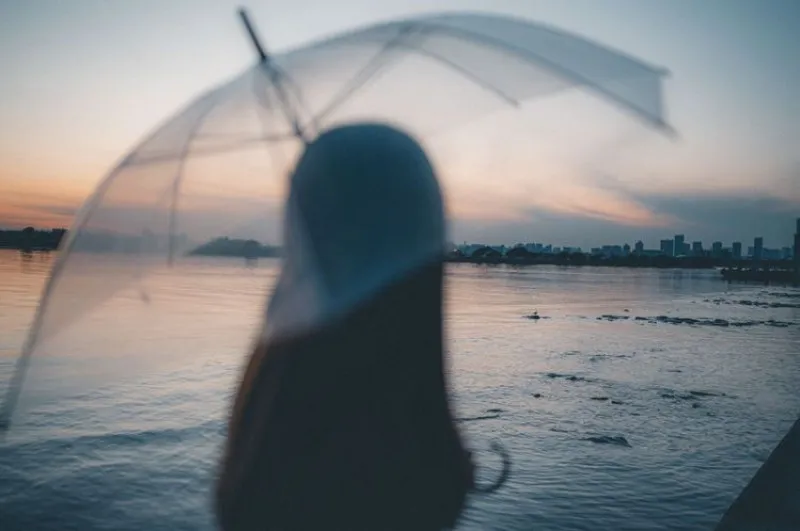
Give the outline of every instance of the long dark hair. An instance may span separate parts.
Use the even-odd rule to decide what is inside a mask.
[[[473,482],[471,467],[453,420],[448,399],[443,343],[442,302],[443,265],[438,261],[409,274],[337,321],[314,333],[255,348],[236,400],[217,496],[219,521],[225,530],[256,529],[440,530],[454,526]]]

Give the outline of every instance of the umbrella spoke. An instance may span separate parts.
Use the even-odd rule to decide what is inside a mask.
[[[491,92],[510,105],[515,107],[519,106],[520,102],[494,85],[478,76],[460,65],[435,52],[408,44],[402,44],[401,46],[408,48],[423,56],[439,62],[487,91]]]
[[[392,57],[388,55],[390,51],[404,44],[402,41],[407,39],[414,28],[413,24],[405,27],[400,28],[398,34],[393,38],[385,43],[376,53],[351,79],[332,99],[327,106],[314,117],[312,121],[318,129],[321,122],[340,107],[355,94],[382,69],[391,61]]]
[[[465,29],[436,24],[430,26],[438,31],[455,38],[480,44],[494,49],[499,53],[521,58],[535,66],[545,68],[560,77],[580,86],[588,86],[624,109],[633,111],[643,119],[665,130],[670,130],[669,126],[660,117],[653,117],[650,112],[628,99],[623,98],[579,72],[557,63],[531,50],[509,42],[502,41],[497,38]],[[664,75],[664,71],[654,71],[653,74]]]

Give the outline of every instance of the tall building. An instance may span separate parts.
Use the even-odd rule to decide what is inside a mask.
[[[634,250],[635,254],[640,255],[642,254],[644,250],[644,246],[643,242],[640,240],[635,243]]]
[[[700,241],[695,241],[693,242],[692,243],[692,254],[695,256],[702,256],[703,254],[703,249],[702,242]]]
[[[763,256],[763,237],[757,237],[754,239],[753,256],[753,261],[760,261]]]
[[[674,256],[674,241],[670,239],[665,239],[660,241],[660,249],[662,254],[668,256]]]
[[[631,253],[631,246],[627,243],[626,242],[623,246],[622,250],[623,256],[629,256]]]
[[[684,254],[684,246],[685,238],[684,234],[674,235],[674,253],[676,256],[679,255]]]
[[[718,258],[722,256],[722,252],[723,246],[722,242],[718,241],[716,241],[712,243],[712,256],[716,258]]]
[[[742,243],[740,242],[733,242],[732,245],[732,252],[733,258],[738,260],[742,258]]]
[[[800,218],[797,218],[796,225],[796,232],[794,236],[794,244],[793,253],[795,268],[795,280],[800,282]]]

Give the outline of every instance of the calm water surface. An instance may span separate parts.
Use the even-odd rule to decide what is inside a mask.
[[[462,264],[448,269],[448,330],[457,413],[488,481],[499,465],[486,449],[491,440],[500,439],[513,455],[513,473],[506,487],[494,496],[474,498],[460,528],[505,530],[630,529],[710,529],[794,421],[800,409],[800,292],[779,288],[725,285],[713,271],[477,267]],[[13,431],[0,446],[0,528],[4,531],[36,529],[205,530],[214,528],[209,501],[214,469],[223,435],[226,408],[277,264],[269,260],[250,267],[237,260],[199,259],[148,279],[142,288],[129,289],[54,339],[34,366]],[[7,379],[50,266],[49,256],[0,251],[0,385]],[[749,326],[712,326],[707,322],[674,324],[640,319],[660,316],[726,321]],[[543,318],[537,321],[524,318],[536,309]],[[628,319],[597,319],[607,314]]]

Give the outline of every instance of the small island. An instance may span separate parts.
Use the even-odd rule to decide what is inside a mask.
[[[249,239],[234,239],[226,237],[218,238],[199,246],[189,253],[191,256],[210,256],[233,257],[241,257],[253,259],[260,258],[276,257],[280,256],[280,248],[273,246],[265,245],[255,240]]]
[[[42,251],[52,251],[57,249],[67,232],[65,228],[58,228],[50,230],[38,230],[33,227],[26,227],[20,230],[0,230],[0,249],[13,249],[25,252]]]

